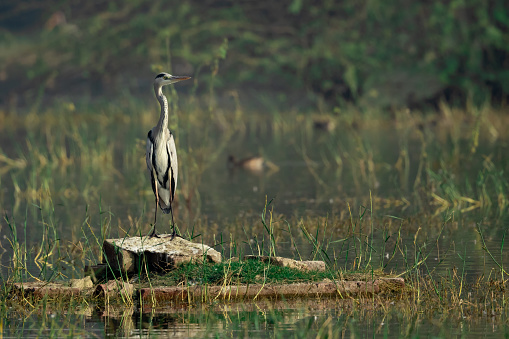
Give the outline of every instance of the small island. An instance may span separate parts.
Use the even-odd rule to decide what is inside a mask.
[[[240,259],[235,257],[224,259],[219,252],[207,245],[190,241],[180,237],[170,240],[171,236],[163,235],[159,237],[129,237],[118,239],[106,239],[103,244],[103,262],[97,265],[86,267],[84,279],[72,279],[66,282],[30,282],[13,284],[13,291],[27,296],[61,298],[82,296],[87,299],[98,298],[126,298],[147,303],[157,303],[168,301],[189,303],[244,300],[305,298],[348,298],[378,294],[388,294],[399,293],[405,290],[405,282],[403,278],[389,276],[380,271],[347,273],[335,271],[328,267],[324,261],[303,261],[275,256],[257,255],[247,255]]]

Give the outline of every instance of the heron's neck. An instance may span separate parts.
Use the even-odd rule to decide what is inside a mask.
[[[156,125],[160,128],[158,129],[164,128],[168,126],[168,102],[162,91],[162,87],[154,87],[155,91],[156,97],[160,104],[161,108],[160,118],[158,124]]]

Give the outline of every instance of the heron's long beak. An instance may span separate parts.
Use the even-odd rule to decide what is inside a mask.
[[[170,81],[171,79],[172,83],[178,82],[184,80],[190,79],[192,77],[186,76],[171,76]]]

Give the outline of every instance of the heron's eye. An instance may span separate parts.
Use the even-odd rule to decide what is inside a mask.
[[[164,76],[164,79],[167,80],[170,78],[168,76]]]

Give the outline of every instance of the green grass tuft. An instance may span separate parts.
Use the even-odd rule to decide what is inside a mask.
[[[277,283],[282,284],[302,282],[318,281],[337,276],[337,273],[332,271],[302,271],[293,268],[276,266],[254,260],[246,260],[244,261],[233,261],[214,264],[204,263],[191,263],[183,264],[163,275],[151,278],[151,286],[204,285],[202,284],[217,285],[227,284],[238,285],[261,283]]]

